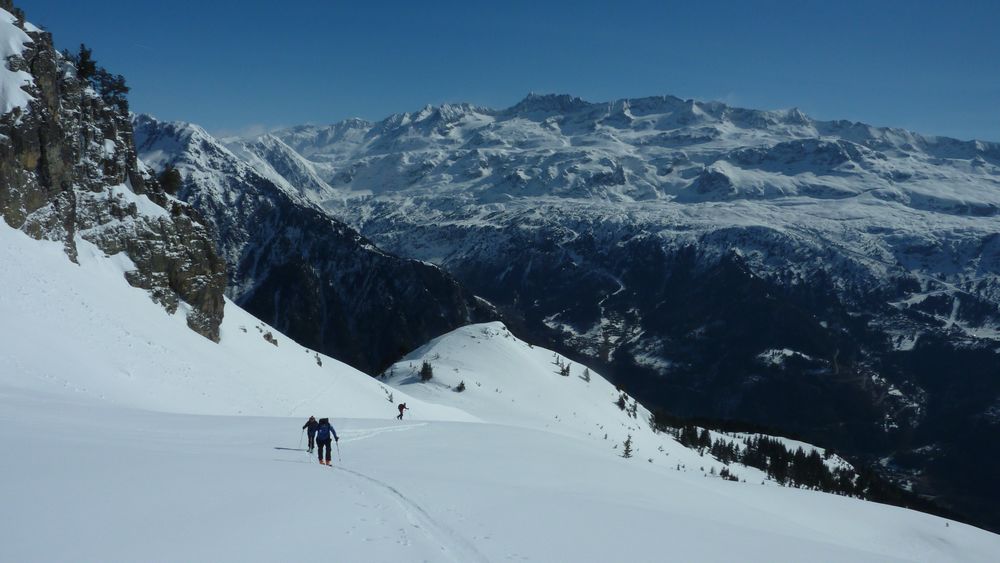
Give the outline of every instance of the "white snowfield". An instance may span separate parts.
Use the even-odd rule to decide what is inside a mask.
[[[557,375],[551,352],[519,342],[499,324],[470,326],[436,340],[396,366],[392,387],[297,345],[228,302],[219,345],[188,330],[181,313],[172,316],[122,279],[127,263],[78,240],[81,265],[70,263],[57,243],[39,242],[0,223],[0,561],[290,561],[310,559],[371,562],[434,561],[996,561],[1000,555],[1000,536],[917,512],[814,492],[763,484],[742,467],[743,484],[704,476],[710,461],[648,430],[641,407],[635,420],[615,406],[616,390],[594,372],[586,383],[580,365],[570,364],[570,376]],[[299,449],[300,428],[308,414],[331,417],[341,437],[333,468],[325,468]],[[427,358],[435,368],[431,383],[408,383],[406,368]],[[622,460],[614,444],[633,431],[637,456]],[[399,422],[387,394],[411,408]],[[266,331],[277,337],[277,347],[264,340]],[[448,388],[464,379],[464,393]]]

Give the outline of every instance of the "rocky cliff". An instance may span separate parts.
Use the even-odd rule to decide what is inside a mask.
[[[89,241],[108,254],[124,253],[136,266],[126,275],[131,285],[145,289],[172,314],[185,302],[188,326],[206,337],[217,341],[224,307],[225,263],[217,254],[210,234],[198,221],[192,207],[166,193],[154,175],[137,159],[130,118],[122,92],[114,96],[97,91],[91,80],[81,76],[72,58],[56,51],[50,34],[28,23],[9,0],[0,0],[0,23],[6,68],[2,74],[0,129],[0,218],[35,238],[62,241],[69,258],[75,260],[79,239]]]

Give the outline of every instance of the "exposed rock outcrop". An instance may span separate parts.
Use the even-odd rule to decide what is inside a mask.
[[[225,263],[217,254],[209,232],[198,221],[192,207],[166,194],[153,174],[137,159],[127,103],[111,103],[99,94],[86,79],[79,78],[73,62],[55,50],[51,35],[24,21],[23,14],[8,0],[0,0],[6,33],[28,40],[5,63],[9,70],[31,78],[21,88],[29,99],[0,116],[0,218],[35,238],[62,241],[69,258],[76,260],[78,238],[91,242],[108,254],[125,253],[136,267],[125,275],[131,285],[145,289],[172,314],[183,302],[190,306],[186,319],[192,330],[217,341],[224,307]]]

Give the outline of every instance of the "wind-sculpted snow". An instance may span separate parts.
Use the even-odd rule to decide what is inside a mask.
[[[352,120],[330,126],[303,126],[271,134],[300,155],[290,176],[305,179],[303,195],[391,252],[439,264],[471,290],[497,304],[532,339],[589,359],[648,403],[694,414],[749,419],[791,430],[858,452],[909,460],[888,465],[935,493],[950,487],[953,476],[984,463],[1000,470],[1000,456],[953,449],[953,458],[968,460],[969,468],[943,467],[920,453],[929,444],[948,449],[957,439],[950,420],[964,420],[976,435],[996,435],[982,424],[1000,389],[990,370],[1000,338],[1000,215],[1000,144],[980,141],[962,141],[851,122],[813,120],[798,110],[760,111],[666,96],[593,103],[569,96],[530,96],[511,108],[498,110],[463,104],[428,107],[375,122]],[[786,348],[814,359],[809,367],[760,363],[759,354]],[[249,140],[238,142],[262,162],[272,155]],[[270,168],[293,160],[285,153]]]

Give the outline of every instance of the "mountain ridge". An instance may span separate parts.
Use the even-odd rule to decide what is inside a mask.
[[[395,256],[382,250],[352,228],[330,216],[305,197],[294,183],[281,179],[273,182],[274,168],[263,172],[249,165],[199,127],[183,122],[160,122],[146,114],[133,116],[139,154],[156,169],[172,167],[180,172],[183,182],[177,196],[199,210],[216,235],[220,252],[231,269],[227,292],[236,302],[302,344],[328,354],[366,372],[375,374],[399,357],[430,338],[473,320],[489,320],[497,315],[489,304],[470,294],[438,266]]]

